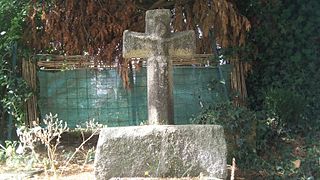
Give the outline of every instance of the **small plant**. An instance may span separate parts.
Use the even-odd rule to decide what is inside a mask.
[[[47,154],[49,162],[50,167],[54,172],[55,175],[56,173],[56,167],[57,163],[56,154],[57,148],[60,143],[61,135],[65,132],[69,130],[67,126],[67,123],[62,121],[63,120],[58,121],[57,115],[52,116],[51,112],[48,116],[47,114],[43,122],[46,126],[46,128],[42,128],[37,131],[36,132],[36,136],[41,142],[41,143],[45,145],[47,150]]]
[[[27,155],[19,153],[19,147],[18,148],[19,143],[18,141],[5,141],[5,145],[0,145],[0,163],[1,165],[5,165],[6,167],[15,171],[19,171],[20,170],[16,167],[19,167],[23,165],[23,168],[24,170],[33,168],[32,167],[32,164],[36,161],[35,157],[31,155]]]
[[[93,137],[99,133],[101,129],[101,128],[105,127],[101,124],[100,124],[93,119],[86,122],[85,123],[85,127],[80,126],[82,125],[77,125],[75,131],[80,131],[82,138],[82,143],[76,148],[74,153],[68,158],[63,169],[62,174],[71,161],[75,156],[78,153],[82,151],[80,150],[84,150],[83,148],[86,143]],[[85,155],[85,160],[83,166],[84,166],[93,155],[94,151],[94,147],[92,148],[90,148],[86,153],[82,153]],[[88,134],[89,132],[90,136],[86,138],[86,134]]]
[[[14,158],[16,154],[15,152],[15,148],[17,144],[17,142],[15,141],[5,141],[5,146],[4,146],[0,144],[0,163],[5,163],[9,161]]]
[[[64,132],[68,131],[67,124],[68,123],[61,121],[63,120],[58,120],[57,115],[52,115],[51,112],[48,116],[47,114],[44,120],[43,118],[43,122],[45,126],[44,128],[37,126],[35,128],[29,129],[25,129],[19,132],[18,133],[20,140],[22,144],[22,149],[29,149],[34,157],[36,157],[37,161],[43,163],[46,171],[47,169],[47,165],[56,175],[57,158],[57,153],[56,155],[57,148],[60,143],[61,136]],[[38,141],[39,142],[44,145],[45,145],[47,152],[47,158],[49,159],[42,159],[42,162],[39,158],[39,153],[36,153],[35,149],[35,145]]]
[[[22,154],[23,154],[26,149],[28,149],[31,151],[31,155],[39,162],[40,162],[39,158],[39,154],[35,152],[35,145],[39,140],[39,138],[35,136],[35,133],[41,129],[41,127],[37,127],[30,129],[26,129],[25,127],[21,127],[21,128],[17,130],[17,134],[18,134],[20,140],[20,144],[18,148],[17,149],[17,153]]]
[[[74,152],[71,152],[69,156],[66,157],[58,154],[58,147],[61,143],[62,134],[71,132],[67,126],[67,123],[63,122],[64,121],[58,119],[56,115],[48,114],[43,121],[43,127],[39,126],[30,129],[21,127],[18,132],[20,140],[20,145],[16,151],[25,159],[29,158],[28,162],[36,163],[41,164],[48,176],[48,170],[52,172],[54,176],[57,176],[59,171],[61,176],[68,167],[70,163],[75,157],[76,153],[82,153],[84,160],[82,167],[93,159],[94,155],[94,147],[90,148],[87,150],[84,149],[84,145],[88,143],[91,138],[98,134],[98,133],[104,126],[95,121],[94,119],[87,122],[83,126],[77,125],[77,128],[72,131],[76,132],[80,132],[82,139],[82,143],[76,148]],[[0,158],[9,156],[9,151],[15,153],[15,146],[11,149],[1,146],[0,147]],[[40,144],[44,146],[46,151],[46,157],[43,157],[40,152],[41,148],[39,148]]]

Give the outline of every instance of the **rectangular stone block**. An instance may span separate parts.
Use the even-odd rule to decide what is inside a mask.
[[[101,131],[97,146],[95,161],[95,177],[99,180],[109,179],[113,177],[197,177],[201,174],[205,176],[224,179],[226,178],[226,162],[227,152],[224,132],[222,126],[212,125],[152,125],[150,126],[140,126],[122,127],[106,128]]]

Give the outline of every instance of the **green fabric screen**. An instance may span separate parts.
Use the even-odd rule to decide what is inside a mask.
[[[115,68],[102,70],[84,69],[57,71],[38,71],[38,76],[40,84],[40,92],[39,105],[42,118],[49,113],[58,114],[58,118],[66,121],[71,128],[83,123],[94,118],[97,122],[111,126],[119,126],[138,125],[147,120],[147,85],[146,68],[143,68],[139,71],[133,70],[130,75],[130,79],[131,89],[125,89],[122,84],[122,81]],[[225,93],[224,84],[220,83],[222,74],[224,79],[229,83],[228,68],[222,68],[222,73],[220,73],[218,68],[208,67],[174,67],[174,119],[176,124],[189,124],[191,119],[199,114],[202,108],[211,103],[225,100]]]

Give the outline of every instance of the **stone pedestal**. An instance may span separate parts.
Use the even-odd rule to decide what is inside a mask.
[[[97,147],[95,161],[95,177],[99,180],[109,179],[113,177],[143,177],[147,176],[152,177],[196,177],[200,175],[224,179],[226,178],[226,162],[227,152],[225,138],[222,126],[212,125],[152,125],[150,126],[142,126],[124,127],[106,128],[101,131]]]

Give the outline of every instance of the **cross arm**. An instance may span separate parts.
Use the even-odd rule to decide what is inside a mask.
[[[195,32],[192,30],[189,31],[179,32],[174,33],[169,39],[169,53],[171,57],[184,58],[186,58],[193,57],[196,51],[196,43]]]
[[[126,58],[145,58],[149,57],[152,52],[152,44],[150,41],[150,40],[145,33],[132,32],[132,31],[125,30],[123,34],[123,57]]]

